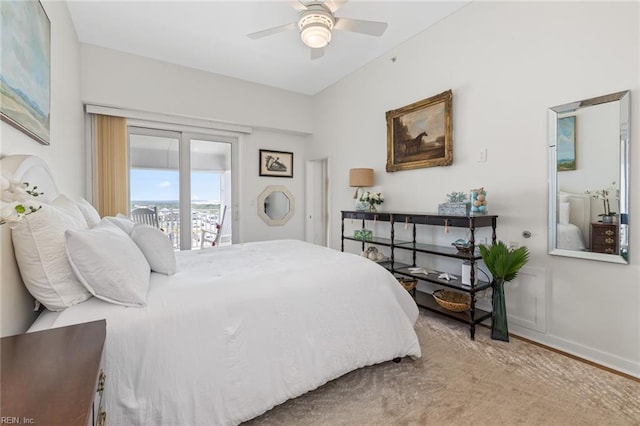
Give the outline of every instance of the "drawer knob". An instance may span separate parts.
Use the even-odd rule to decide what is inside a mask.
[[[101,369],[99,376],[97,390],[98,393],[102,392],[104,389],[106,379],[106,375]]]
[[[97,424],[95,425],[100,426],[105,426],[106,424],[106,419],[107,415],[105,411],[100,411],[98,415]]]
[[[605,248],[605,253],[612,254],[614,253],[614,249],[612,248],[607,248],[606,250]]]
[[[616,241],[612,238],[605,238],[605,243],[610,244],[614,243]]]
[[[605,235],[610,236],[614,235],[615,232],[612,230],[606,230],[605,233]]]

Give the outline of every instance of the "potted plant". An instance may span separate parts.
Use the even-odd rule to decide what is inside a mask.
[[[480,253],[485,264],[493,276],[492,317],[492,328],[491,337],[495,340],[509,341],[507,318],[504,291],[504,283],[515,279],[522,267],[528,262],[529,254],[528,248],[524,246],[517,248],[508,248],[501,240],[489,246],[483,245],[479,246]]]
[[[376,212],[377,210],[376,205],[384,203],[384,196],[379,192],[377,193],[366,191],[361,196],[359,200],[364,203],[368,203],[370,212]]]
[[[614,219],[617,214],[616,212],[611,211],[610,202],[611,198],[619,199],[619,193],[616,189],[616,183],[614,180],[608,188],[599,190],[589,190],[585,191],[586,194],[591,195],[591,197],[598,200],[602,200],[603,203],[604,213],[597,215],[602,218],[602,223],[613,223]]]

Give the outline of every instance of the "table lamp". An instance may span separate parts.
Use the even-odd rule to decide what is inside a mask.
[[[356,190],[354,194],[354,199],[358,199],[358,189],[366,187],[372,187],[374,183],[374,170],[369,168],[352,168],[349,172],[349,187],[356,187]]]

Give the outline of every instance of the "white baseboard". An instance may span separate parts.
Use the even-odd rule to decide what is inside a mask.
[[[515,335],[519,336],[588,361],[626,374],[640,379],[640,360],[628,359],[563,338],[548,334],[546,307],[547,297],[547,291],[549,284],[548,272],[545,268],[535,267],[524,267],[517,278],[505,285],[505,293],[507,305],[509,331]],[[478,298],[477,306],[482,309],[491,310],[491,305],[488,299]],[[490,320],[483,323],[490,326]]]
[[[555,336],[545,334],[544,335],[523,327],[513,324],[509,324],[509,331],[513,334],[550,347],[552,348],[600,365],[640,379],[640,361],[624,358]]]

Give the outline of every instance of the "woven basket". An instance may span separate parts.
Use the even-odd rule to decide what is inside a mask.
[[[398,278],[399,283],[405,288],[405,290],[409,291],[413,290],[416,286],[417,284],[417,280],[413,278]]]
[[[453,291],[441,289],[434,291],[432,295],[437,303],[444,308],[451,311],[456,312],[461,312],[465,311],[469,309],[471,300],[469,295]]]

